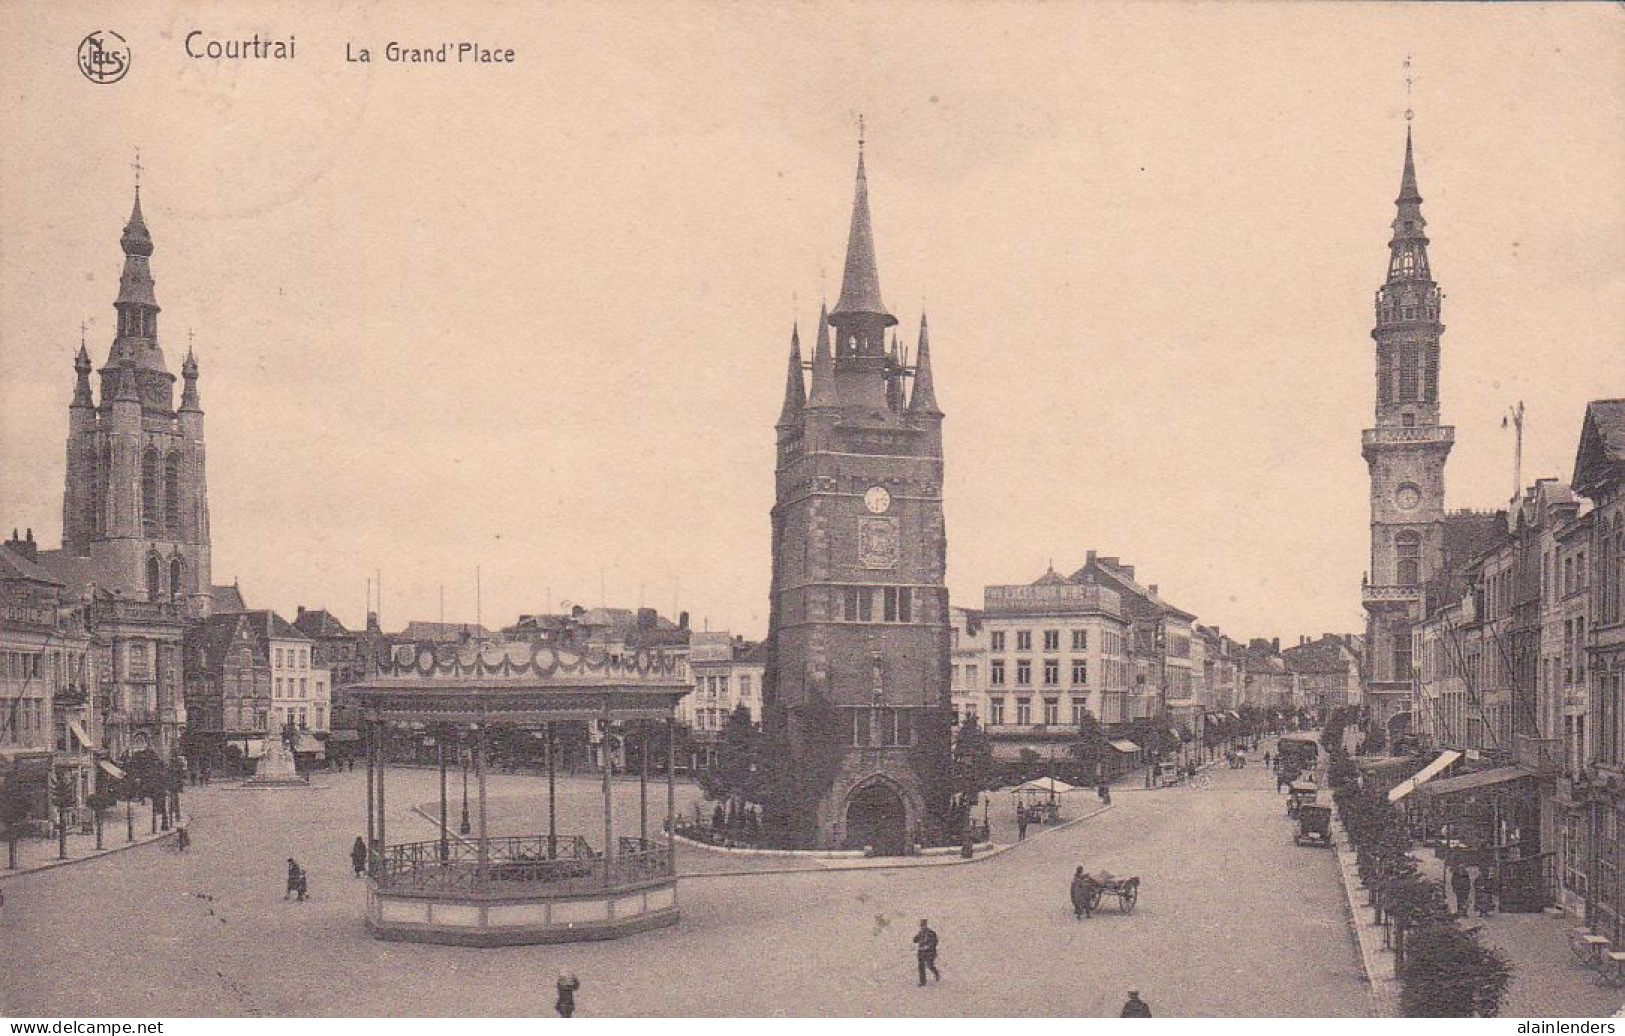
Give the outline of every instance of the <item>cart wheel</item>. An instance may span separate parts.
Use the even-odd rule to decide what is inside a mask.
[[[1123,913],[1132,913],[1138,896],[1138,885],[1131,885],[1123,891],[1120,897],[1120,902]]]
[[[1098,888],[1093,890],[1089,893],[1087,911],[1092,912],[1100,908],[1103,897],[1103,892]]]

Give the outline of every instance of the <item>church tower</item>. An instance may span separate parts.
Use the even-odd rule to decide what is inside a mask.
[[[942,505],[942,413],[936,404],[927,327],[922,314],[913,364],[886,333],[898,323],[882,302],[861,139],[842,290],[833,311],[822,312],[811,336],[810,382],[805,378],[801,336],[793,330],[782,410],[777,423],[776,502],[772,512],[772,580],[763,726],[776,749],[772,814],[801,846],[864,848],[891,855],[946,831],[951,727],[948,596],[945,581],[946,545]]]
[[[1408,129],[1403,169],[1386,279],[1375,295],[1376,322],[1371,334],[1376,343],[1375,426],[1362,432],[1362,450],[1370,475],[1371,564],[1362,595],[1367,615],[1367,669],[1373,718],[1385,723],[1409,708],[1413,669],[1411,628],[1422,616],[1424,586],[1442,569],[1445,525],[1444,467],[1453,444],[1454,428],[1440,424],[1440,293],[1431,275],[1411,137]]]
[[[199,618],[210,611],[210,544],[205,472],[203,412],[199,404],[197,362],[189,347],[181,369],[183,384],[178,408],[174,403],[175,377],[168,370],[158,334],[159,314],[149,262],[155,247],[143,217],[138,184],[132,211],[120,239],[124,260],[116,302],[116,331],[106,364],[99,370],[100,403],[93,397],[90,358],[83,342],[75,359],[76,384],[71,404],[63,520],[63,552],[91,560],[101,588],[135,600],[174,605],[182,617]]]

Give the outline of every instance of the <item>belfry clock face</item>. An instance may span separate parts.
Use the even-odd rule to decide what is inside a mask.
[[[874,514],[883,514],[889,509],[891,498],[888,490],[880,486],[873,486],[866,491],[863,499],[868,511]]]
[[[1421,495],[1419,489],[1413,485],[1406,484],[1398,488],[1395,498],[1397,506],[1402,510],[1409,511],[1416,509],[1421,501]]]

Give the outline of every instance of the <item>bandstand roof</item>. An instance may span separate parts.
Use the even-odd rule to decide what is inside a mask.
[[[399,722],[480,722],[513,725],[602,718],[670,718],[678,700],[694,688],[682,679],[675,654],[636,650],[616,657],[596,648],[578,652],[537,643],[513,643],[492,645],[402,644],[380,660],[376,676],[349,686],[348,691],[371,719]]]

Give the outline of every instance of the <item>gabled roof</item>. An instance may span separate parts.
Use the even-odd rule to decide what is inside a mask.
[[[38,551],[36,560],[39,567],[66,586],[79,591],[93,584],[103,590],[110,591],[118,587],[105,577],[100,567],[93,559],[72,554],[64,550]]]
[[[217,612],[243,612],[248,610],[244,599],[236,583],[232,585],[215,585],[211,587],[211,593],[213,600],[213,610]]]
[[[1578,446],[1572,483],[1575,490],[1588,496],[1594,496],[1607,485],[1625,479],[1625,399],[1602,399],[1588,404]]]
[[[303,610],[291,624],[300,631],[313,638],[331,638],[348,637],[354,635],[340,621],[325,609]]]
[[[8,546],[0,546],[0,581],[24,581],[62,587],[68,585],[36,562],[30,560]]]
[[[1341,640],[1333,637],[1318,640],[1285,649],[1280,653],[1290,671],[1305,674],[1346,674],[1351,666],[1346,646]]]
[[[1070,581],[1080,583],[1094,582],[1090,573],[1098,573],[1117,585],[1121,590],[1139,598],[1168,615],[1194,622],[1196,616],[1169,603],[1148,587],[1137,583],[1129,572],[1119,565],[1114,563],[1114,559],[1097,557],[1088,562],[1070,577]]]
[[[217,670],[223,663],[225,657],[243,629],[252,630],[248,615],[240,612],[212,614],[188,632],[187,641],[190,648],[201,647],[205,654],[204,667],[209,670]],[[253,643],[258,660],[264,660],[260,653],[266,646],[257,637]]]
[[[255,633],[269,639],[307,641],[311,640],[272,610],[247,610],[244,614]]]
[[[473,638],[483,639],[491,636],[490,632],[481,625],[469,623],[410,621],[400,636],[403,640],[418,641],[458,641],[466,634]]]

